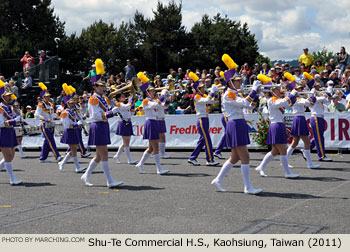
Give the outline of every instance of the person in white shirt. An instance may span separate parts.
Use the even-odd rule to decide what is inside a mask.
[[[90,118],[92,121],[90,128],[89,133],[88,145],[92,146],[96,146],[96,154],[90,163],[86,171],[80,179],[85,183],[86,186],[93,186],[90,182],[90,177],[93,171],[101,161],[101,165],[107,180],[107,187],[111,188],[116,187],[123,184],[123,182],[114,180],[111,175],[108,160],[108,152],[107,145],[111,143],[110,138],[110,130],[109,126],[108,119],[116,115],[119,110],[119,107],[110,108],[109,100],[104,94],[106,89],[104,81],[97,81],[93,83],[94,93],[90,98],[88,107],[89,113]]]
[[[243,107],[250,108],[256,105],[255,97],[257,96],[257,91],[261,85],[259,80],[254,82],[252,90],[245,99],[238,91],[241,88],[242,80],[241,76],[234,76],[228,82],[228,88],[223,97],[223,104],[225,104],[225,112],[228,119],[226,129],[227,146],[231,149],[231,157],[225,162],[216,178],[210,183],[217,187],[219,191],[226,191],[221,184],[223,178],[233,166],[236,162],[241,161],[241,171],[244,183],[244,193],[251,194],[259,194],[264,190],[254,188],[250,182],[250,177],[249,154],[247,146],[250,143],[247,123],[244,117]]]
[[[115,159],[116,163],[120,163],[120,155],[124,150],[128,160],[128,164],[136,164],[137,160],[133,160],[130,153],[130,147],[129,147],[131,136],[134,135],[133,132],[133,126],[131,121],[132,111],[134,110],[133,99],[129,99],[128,103],[124,103],[127,101],[125,95],[121,93],[118,93],[115,98],[116,98],[116,104],[120,111],[119,116],[121,120],[119,120],[117,129],[116,134],[120,136],[122,136],[122,144],[120,145],[116,154],[113,158]]]
[[[165,153],[166,145],[166,140],[165,133],[167,132],[166,127],[165,116],[165,112],[169,106],[170,102],[168,96],[169,98],[169,94],[168,90],[164,89],[161,93],[161,94],[162,95],[155,100],[159,103],[160,107],[158,111],[157,119],[159,127],[159,138],[160,136],[159,145],[159,150],[161,155],[163,159],[169,159],[170,157]]]
[[[288,148],[287,153],[288,158],[291,156],[294,150],[297,146],[301,138],[305,146],[302,150],[303,157],[307,160],[307,167],[312,169],[319,168],[320,166],[312,162],[310,149],[310,145],[309,132],[306,121],[305,114],[306,107],[311,106],[310,101],[304,98],[298,97],[295,103],[292,108],[293,108],[293,121],[291,130],[291,134],[293,137],[293,141]],[[303,89],[303,85],[299,85],[294,88],[300,93]]]
[[[272,150],[266,154],[262,162],[256,169],[260,174],[261,176],[266,177],[264,170],[266,166],[276,155],[280,154],[280,160],[283,167],[285,171],[285,178],[291,179],[299,177],[299,174],[296,174],[290,171],[288,163],[287,150],[286,143],[287,145],[287,139],[286,128],[284,122],[284,108],[291,106],[295,103],[298,92],[294,88],[288,97],[282,98],[283,94],[278,86],[271,87],[272,98],[268,99],[268,104],[269,118],[271,123],[269,129],[266,145],[272,145]]]
[[[194,103],[196,111],[196,114],[198,118],[197,123],[197,127],[200,137],[194,150],[190,156],[188,162],[195,166],[199,166],[200,164],[196,159],[199,155],[203,146],[205,147],[207,166],[215,166],[220,163],[214,161],[213,149],[211,139],[209,133],[209,121],[208,114],[209,110],[208,105],[217,103],[217,100],[214,99],[215,93],[217,90],[216,86],[213,87],[209,96],[205,94],[204,84],[199,84],[198,80],[198,76],[197,76],[191,71],[190,76],[194,82],[192,86],[195,92]]]

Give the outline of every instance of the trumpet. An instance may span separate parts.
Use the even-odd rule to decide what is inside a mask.
[[[176,92],[175,85],[175,83],[174,82],[170,82],[170,84],[168,86],[156,88],[154,89],[157,93],[162,91],[163,90],[168,90],[169,92],[171,91]]]

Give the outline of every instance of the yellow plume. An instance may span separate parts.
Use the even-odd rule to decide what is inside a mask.
[[[296,78],[295,80],[295,77],[288,72],[285,72],[284,75],[284,77],[290,81],[291,82],[295,82]]]
[[[66,95],[71,95],[72,94],[71,90],[67,84],[65,82],[62,86],[63,89]]]
[[[266,75],[260,74],[257,76],[257,79],[263,82],[263,84],[264,84],[268,83],[272,81],[271,78],[267,77]]]
[[[11,96],[12,101],[13,100],[17,100],[17,98],[13,93]]]
[[[105,72],[102,60],[100,59],[96,59],[95,61],[96,71],[97,75],[101,75],[105,73]]]
[[[146,76],[145,76],[143,72],[139,72],[137,75],[137,77],[142,81],[140,82],[145,83],[149,82],[149,78]]]
[[[0,81],[0,88],[2,88],[6,85],[5,84],[1,79]]]
[[[76,92],[76,89],[72,86],[70,84],[69,88],[71,89],[72,94]]]
[[[200,79],[199,78],[195,73],[191,72],[190,71],[189,76],[194,82],[196,82]]]
[[[220,75],[225,81],[224,72],[223,71],[220,71]]]
[[[39,86],[42,90],[47,90],[47,87],[41,82],[38,84]]]
[[[303,75],[310,81],[314,79],[313,76],[306,72],[304,72]]]
[[[228,54],[224,54],[222,57],[222,60],[225,64],[230,70],[232,69],[236,69],[238,67],[236,63],[233,60]]]

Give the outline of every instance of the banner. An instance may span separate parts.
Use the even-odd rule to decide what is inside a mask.
[[[199,134],[196,126],[197,120],[197,116],[193,114],[189,115],[167,115],[165,119],[167,128],[166,139],[167,143],[166,146],[170,148],[194,148],[199,138]],[[324,135],[325,139],[325,147],[330,148],[350,148],[350,112],[342,113],[325,113],[325,120],[326,122]],[[145,116],[134,116],[132,120],[134,136],[132,136],[130,146],[139,148],[148,146],[148,141],[143,139],[143,132]],[[209,114],[210,127],[209,131],[214,148],[217,146],[224,132],[224,128],[221,121],[222,114]],[[109,120],[111,136],[111,143],[110,147],[118,147],[122,142],[122,137],[115,134],[117,128],[119,117],[114,117]],[[22,147],[41,147],[44,140],[40,134],[35,136],[23,136]],[[259,114],[245,114],[250,135],[256,132]],[[63,132],[63,126],[58,122],[55,131],[56,132],[55,139],[58,147],[67,147],[67,145],[60,143],[60,136],[56,134]],[[293,114],[285,114],[287,129],[290,128],[293,120]],[[31,125],[39,125],[41,121],[34,119],[25,119]],[[311,128],[309,124],[310,113],[306,113],[306,117],[310,133],[312,138]],[[252,143],[247,147],[254,148],[259,147],[250,137]],[[88,141],[88,137],[83,134],[83,139],[85,145]],[[292,142],[292,137],[289,137],[288,141]],[[299,146],[303,146],[302,140]]]

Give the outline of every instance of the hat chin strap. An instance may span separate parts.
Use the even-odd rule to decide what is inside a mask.
[[[234,90],[238,91],[235,86],[231,79],[229,81],[230,85],[231,83],[231,88]]]

